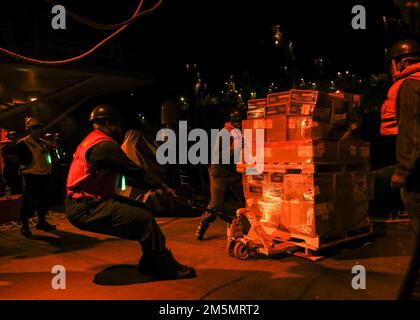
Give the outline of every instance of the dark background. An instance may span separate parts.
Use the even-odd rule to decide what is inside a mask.
[[[87,122],[91,108],[100,103],[110,103],[117,107],[128,120],[144,115],[149,128],[160,128],[160,107],[164,99],[185,96],[190,104],[184,115],[191,127],[220,128],[228,118],[231,105],[222,99],[217,103],[198,103],[192,89],[196,79],[187,71],[186,64],[196,64],[202,80],[207,86],[203,96],[217,96],[226,91],[226,81],[233,74],[238,88],[256,91],[258,97],[265,97],[269,89],[278,91],[291,89],[290,77],[283,70],[290,63],[283,50],[274,44],[274,26],[279,25],[283,39],[293,42],[296,61],[296,80],[304,79],[308,83],[314,81],[321,85],[337,79],[337,72],[349,71],[359,85],[347,85],[344,79],[329,91],[342,90],[365,95],[362,139],[371,142],[371,163],[373,169],[395,163],[395,146],[382,139],[379,134],[380,115],[379,110],[391,81],[387,79],[388,67],[385,52],[396,40],[417,37],[402,21],[400,11],[394,4],[405,0],[256,0],[252,1],[234,0],[164,0],[163,5],[152,14],[138,19],[119,35],[93,54],[68,67],[97,67],[153,75],[156,80],[153,84],[120,92],[92,98],[55,128],[62,133],[70,154],[90,128]],[[93,29],[74,20],[67,15],[67,30],[52,30],[52,5],[43,0],[20,1],[16,0],[0,3],[0,46],[29,57],[47,60],[68,59],[86,51],[113,32]],[[118,23],[131,17],[140,1],[130,0],[107,1],[99,0],[61,0],[66,9],[97,22],[109,24]],[[365,5],[367,16],[367,30],[353,30],[351,23],[353,16],[351,10],[354,5]],[[324,62],[324,73],[319,75],[314,61],[321,58]],[[145,0],[143,10],[152,7],[158,0]],[[384,80],[372,82],[373,76]],[[198,177],[197,171],[189,176]]]
[[[384,49],[387,44],[382,16],[399,16],[392,0],[370,1],[353,0],[335,1],[324,0],[314,1],[283,1],[269,0],[263,1],[181,0],[165,0],[162,6],[153,14],[140,18],[95,54],[77,63],[84,64],[93,64],[153,72],[165,84],[179,81],[183,74],[185,63],[199,63],[210,84],[217,86],[224,82],[229,73],[239,73],[246,69],[270,82],[278,80],[282,57],[273,45],[273,25],[280,25],[282,30],[295,45],[295,52],[300,76],[311,76],[314,58],[326,57],[335,70],[350,69],[355,72],[365,74],[384,70]],[[52,17],[50,4],[42,0],[3,2],[0,14],[0,40],[3,47],[15,49],[20,53],[43,59],[61,59],[79,54],[108,35],[110,31],[95,30],[67,17],[67,30],[53,30],[50,25]],[[138,5],[137,1],[62,0],[62,4],[68,9],[100,23],[116,23],[129,18]],[[353,30],[351,26],[351,8],[357,4],[365,5],[367,13],[367,30]],[[145,0],[143,8],[150,8],[156,0]],[[388,38],[405,37],[400,29],[399,34]]]
[[[293,42],[295,48],[297,79],[305,78],[305,81],[328,81],[337,77],[337,72],[350,71],[364,85],[344,90],[366,95],[366,116],[365,137],[372,142],[378,135],[378,110],[386,94],[389,81],[374,86],[368,81],[372,74],[387,74],[385,51],[395,40],[413,36],[400,21],[401,15],[393,0],[370,1],[364,0],[349,0],[337,1],[327,0],[309,1],[268,0],[262,1],[216,0],[165,0],[160,8],[150,15],[140,18],[95,53],[71,65],[100,67],[153,74],[156,80],[154,84],[115,94],[98,97],[87,102],[85,106],[71,115],[81,127],[78,138],[88,130],[86,120],[92,107],[99,103],[111,103],[121,110],[129,119],[141,114],[151,126],[158,128],[160,124],[160,107],[164,99],[182,95],[191,99],[194,80],[186,70],[186,64],[197,63],[203,83],[207,83],[206,94],[218,94],[227,88],[225,84],[230,74],[235,76],[238,87],[244,87],[243,83],[257,92],[257,97],[265,97],[270,84],[274,83],[274,90],[288,90],[291,84],[284,70],[287,60],[283,51],[274,45],[273,26],[279,25],[285,39]],[[67,30],[53,30],[51,26],[51,5],[43,0],[2,2],[0,13],[0,45],[21,54],[40,59],[66,59],[83,53],[112,32],[94,29],[80,23],[67,16]],[[61,0],[66,9],[100,23],[117,23],[131,17],[140,1]],[[230,106],[222,102],[214,105],[190,106],[187,112],[192,126],[218,128],[227,120]],[[354,30],[351,25],[353,15],[350,11],[354,5],[364,5],[367,13],[367,30]],[[316,79],[314,60],[319,58],[325,59],[325,72],[321,79]],[[143,10],[152,7],[158,0],[144,0]],[[384,23],[384,15],[390,21],[386,29]]]

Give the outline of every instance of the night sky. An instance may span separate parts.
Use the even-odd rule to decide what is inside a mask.
[[[302,75],[311,74],[314,59],[318,57],[327,58],[335,69],[350,69],[360,73],[378,72],[384,70],[384,57],[385,35],[382,19],[383,15],[398,15],[392,0],[372,1],[349,0],[339,1],[281,1],[269,0],[263,1],[181,0],[165,0],[163,5],[156,12],[137,21],[95,55],[81,62],[88,64],[116,65],[120,67],[154,72],[167,77],[169,81],[175,81],[186,62],[199,63],[210,82],[223,82],[229,72],[240,72],[246,68],[276,81],[277,68],[282,58],[278,51],[273,48],[273,26],[278,24],[295,46],[295,52],[299,70]],[[46,59],[65,58],[82,52],[111,32],[92,29],[68,18],[66,30],[54,30],[50,27],[51,15],[50,11],[51,5],[41,0],[24,1],[18,1],[9,8],[2,7],[0,26],[0,38],[3,46],[17,45],[19,52]],[[104,23],[116,23],[128,18],[134,11],[139,2],[130,0],[108,1],[90,0],[87,6],[87,1],[73,0],[62,0],[65,7],[93,20]],[[365,5],[367,12],[367,30],[352,30],[351,25],[351,9],[356,3]],[[144,8],[151,7],[155,2],[151,0],[145,0]],[[39,41],[37,47],[34,42],[34,34]],[[115,59],[104,59],[103,55],[111,56]],[[34,30],[34,18],[38,23]]]
[[[137,90],[133,96],[130,92],[96,98],[89,102],[89,107],[98,103],[111,103],[124,110],[130,109],[143,113],[157,125],[160,120],[160,105],[165,98],[187,94],[192,87],[191,81],[186,74],[186,63],[197,63],[204,82],[208,84],[208,92],[218,92],[225,89],[225,82],[231,73],[239,79],[248,73],[258,86],[267,89],[270,83],[283,83],[285,91],[289,88],[288,78],[282,72],[285,61],[282,51],[274,46],[273,27],[279,24],[285,38],[294,42],[298,80],[302,77],[313,82],[315,72],[314,59],[323,58],[326,63],[326,70],[333,76],[347,70],[361,77],[368,77],[370,73],[382,73],[386,71],[384,49],[396,40],[410,36],[402,27],[390,26],[386,37],[383,16],[399,18],[399,11],[395,8],[393,0],[292,1],[276,0],[255,1],[223,0],[164,0],[163,5],[155,12],[138,20],[92,55],[74,64],[81,66],[86,65],[149,73],[156,77],[155,85]],[[44,0],[3,2],[0,13],[0,42],[2,46],[28,56],[43,59],[65,59],[81,54],[109,35],[111,31],[96,30],[67,17],[67,30],[53,30],[51,26],[51,5]],[[66,9],[100,23],[118,23],[130,17],[138,6],[139,1],[127,0],[111,1],[89,0],[56,0],[64,5]],[[367,12],[367,30],[354,30],[351,26],[352,17],[351,8],[358,4],[364,5]],[[152,7],[158,0],[144,0],[143,10]],[[75,116],[83,120],[87,117],[88,111],[83,109]],[[385,88],[377,96],[378,102],[386,92]]]

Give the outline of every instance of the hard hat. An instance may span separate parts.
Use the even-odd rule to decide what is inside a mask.
[[[10,139],[11,138],[16,138],[17,136],[17,132],[15,131],[8,131],[7,135],[5,136]]]
[[[36,126],[40,126],[42,125],[40,121],[33,117],[27,117],[25,120],[25,126],[26,130],[30,129],[32,127]]]
[[[112,121],[119,122],[121,121],[121,117],[118,111],[114,109],[111,105],[102,104],[94,108],[90,115],[89,123],[90,122],[94,122],[98,120],[108,120]]]
[[[389,52],[389,55],[390,59],[394,59],[405,56],[409,56],[416,53],[420,55],[420,46],[416,41],[408,39],[404,40],[401,40],[395,43],[391,48]]]

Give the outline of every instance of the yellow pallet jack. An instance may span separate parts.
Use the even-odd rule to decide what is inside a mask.
[[[275,226],[262,222],[251,209],[242,208],[237,210],[235,219],[228,225],[227,232],[227,253],[231,256],[243,260],[247,259],[251,256],[257,254],[261,254],[269,256],[285,253],[313,261],[317,261],[325,257],[319,254],[320,250],[324,250],[354,241],[367,239],[373,235],[371,226],[366,231],[325,243],[320,243],[319,237],[309,237],[282,230]],[[245,233],[243,223],[244,220],[248,220],[250,225],[249,231]]]
[[[273,256],[282,253],[292,254],[312,261],[316,261],[323,258],[322,256],[312,255],[307,247],[305,253],[299,252],[299,245],[292,237],[291,233],[280,230],[276,226],[271,226],[261,223],[257,216],[249,209],[243,208],[236,210],[236,217],[231,217],[220,211],[214,211],[198,205],[191,200],[174,194],[166,196],[177,202],[198,210],[212,213],[216,215],[227,223],[227,251],[230,256],[235,257],[241,260],[247,260],[251,255],[260,254],[268,256]],[[251,227],[245,235],[243,223],[244,219],[248,220]],[[299,244],[304,247],[304,243]]]
[[[230,256],[235,257],[241,260],[247,260],[251,255],[258,254],[262,254],[268,256],[276,255],[282,253],[293,253],[297,248],[295,243],[288,241],[291,238],[289,233],[277,229],[269,226],[263,225],[251,209],[242,208],[237,210],[237,216],[236,217],[227,228],[227,252]],[[250,224],[250,229],[246,234],[244,233],[243,218],[246,218]]]

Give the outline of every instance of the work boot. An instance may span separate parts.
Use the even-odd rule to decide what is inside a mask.
[[[209,227],[209,222],[205,221],[206,220],[201,220],[195,234],[197,239],[199,240],[203,240],[204,235],[206,231]]]
[[[24,224],[23,222],[20,230],[22,235],[22,236],[27,237],[27,238],[33,235],[32,234],[32,233],[28,222],[24,222]]]
[[[145,275],[149,275],[161,280],[178,279],[194,278],[196,275],[194,268],[183,265],[176,261],[172,254],[169,250],[163,250],[165,251],[155,254],[143,255],[139,262],[138,268],[138,272]]]
[[[54,225],[49,224],[45,219],[40,219],[37,225],[36,226],[36,230],[40,230],[47,231],[56,230],[56,226]]]

